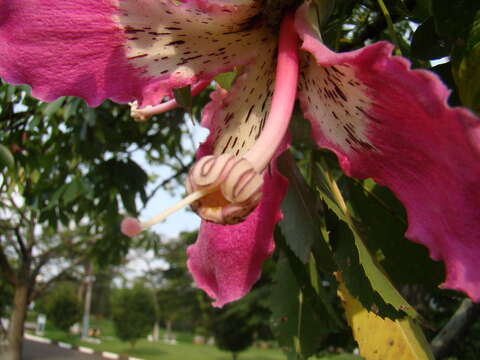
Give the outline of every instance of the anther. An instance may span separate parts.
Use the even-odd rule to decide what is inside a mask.
[[[191,208],[205,220],[222,224],[234,224],[244,220],[255,208],[258,204],[261,198],[261,192],[263,184],[263,175],[257,172],[251,163],[246,158],[238,158],[231,154],[223,154],[219,156],[207,156],[199,160],[191,170],[187,179],[187,191],[193,193],[205,188],[212,189],[211,193],[191,204]]]

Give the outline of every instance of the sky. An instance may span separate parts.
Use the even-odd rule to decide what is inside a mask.
[[[200,224],[200,218],[187,207],[173,214],[164,221],[152,227],[153,231],[167,238],[176,238],[181,231],[192,231],[197,230]],[[176,191],[174,197],[167,191],[163,190],[159,190],[153,198],[148,203],[146,207],[140,214],[140,221],[144,221],[156,215],[160,212],[170,207],[180,200],[185,193],[183,186]],[[158,178],[157,182],[150,184],[148,188],[147,193],[153,189],[161,182],[173,174],[172,170],[168,167],[163,165],[155,166],[145,163],[147,162],[140,156],[134,159],[143,168],[150,174],[162,174]],[[208,131],[202,128],[198,125],[194,126],[191,121],[186,120],[186,123],[193,136],[196,149],[200,142],[206,138]],[[191,146],[185,140],[184,146]],[[190,151],[195,149],[186,149]]]

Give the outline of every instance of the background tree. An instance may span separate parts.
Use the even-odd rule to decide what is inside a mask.
[[[126,288],[118,291],[114,296],[112,300],[112,318],[116,335],[121,341],[129,342],[132,348],[133,348],[138,340],[147,336],[153,327],[155,319],[152,315],[155,310],[154,302],[150,291],[139,284],[131,289]]]
[[[68,332],[72,325],[80,320],[82,311],[80,303],[76,295],[74,285],[70,283],[62,283],[57,285],[51,293],[49,293],[46,304],[46,312],[48,319],[52,322],[54,326],[63,331]]]
[[[167,114],[159,121],[136,124],[129,119],[128,108],[107,102],[96,109],[88,109],[80,100],[63,98],[51,104],[43,104],[31,99],[26,88],[2,85],[0,92],[0,158],[3,164],[0,191],[2,209],[0,227],[0,273],[14,290],[11,335],[12,348],[19,349],[26,304],[38,293],[36,277],[47,264],[68,254],[66,247],[75,250],[70,256],[73,267],[78,254],[96,257],[99,263],[117,262],[132,244],[116,232],[120,210],[136,214],[136,199],[148,200],[150,194],[145,194],[146,174],[131,157],[138,148],[145,149],[148,161],[165,161],[174,156],[173,175],[184,173],[189,166],[178,153],[184,117],[181,110]],[[294,162],[282,157],[283,171],[290,181],[290,190],[282,206],[285,216],[276,235],[277,247],[275,271],[270,304],[273,314],[274,331],[282,348],[297,358],[307,358],[320,353],[335,338],[335,345],[345,349],[353,348],[351,333],[342,316],[342,304],[336,297],[338,281],[331,273],[341,271],[347,290],[367,309],[382,317],[395,319],[404,317],[416,307],[430,329],[446,328],[462,345],[457,346],[451,341],[441,356],[451,353],[463,360],[475,359],[479,327],[469,317],[459,318],[466,326],[449,328],[449,321],[465,297],[453,292],[439,292],[438,287],[444,277],[443,266],[430,260],[426,249],[405,239],[406,217],[404,209],[390,192],[370,180],[360,181],[343,176],[332,153],[318,150],[304,135],[312,130],[299,116],[292,124]],[[333,4],[331,17],[321,26],[322,38],[329,47],[337,51],[353,50],[375,41],[386,39],[396,44],[395,52],[408,58],[415,67],[427,68],[437,73],[452,90],[449,102],[453,105],[461,104],[478,113],[480,101],[480,60],[479,45],[480,3],[476,0],[336,0],[314,0],[319,4]],[[191,281],[186,277],[184,247],[171,244],[172,256],[165,254],[174,266],[160,273],[159,305],[170,304],[163,310],[166,317],[188,314],[189,321],[195,319],[193,310],[181,313],[175,301],[181,295],[192,294]],[[202,308],[208,301],[194,301],[195,297],[187,296],[184,309]],[[395,298],[405,306],[394,309],[388,296],[393,290],[400,289]],[[265,2],[280,7],[286,3],[295,5],[301,1],[278,0]],[[76,233],[75,224],[91,224]],[[426,330],[429,340],[441,332]],[[210,316],[201,322],[208,329]],[[404,302],[398,294],[408,299],[412,306]],[[372,275],[365,270],[381,270]],[[201,106],[192,108],[196,115]],[[41,235],[33,230],[41,227]],[[200,97],[205,101],[207,92]],[[467,333],[468,341],[461,337]]]
[[[21,359],[21,342],[27,305],[45,289],[88,257],[102,266],[120,262],[132,242],[120,233],[119,226],[123,211],[137,215],[137,199],[145,203],[159,188],[147,194],[148,174],[133,160],[133,156],[143,154],[147,162],[165,161],[172,154],[182,154],[181,138],[185,128],[178,124],[183,121],[183,110],[175,111],[164,116],[160,122],[136,123],[130,119],[129,107],[107,102],[95,109],[88,108],[80,99],[62,98],[48,105],[28,97],[28,88],[11,86],[2,83],[0,87],[0,137],[2,166],[0,181],[0,273],[5,281],[15,289],[10,317],[8,358],[14,360]],[[181,156],[170,161],[173,175],[161,181],[164,186],[188,170]],[[47,280],[38,287],[37,280],[44,270],[55,262],[57,271],[43,277]]]
[[[227,311],[217,317],[214,324],[214,328],[215,344],[219,349],[231,352],[233,360],[237,359],[239,353],[247,349],[253,344],[255,331],[253,326],[249,324],[248,317],[237,311]]]

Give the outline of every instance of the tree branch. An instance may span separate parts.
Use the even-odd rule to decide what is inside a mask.
[[[440,360],[445,358],[450,354],[454,347],[455,342],[466,333],[466,332],[476,321],[480,314],[480,303],[473,303],[469,298],[463,300],[460,306],[452,317],[444,327],[431,342],[432,350],[436,360]]]
[[[63,269],[63,270],[53,277],[46,282],[34,289],[31,293],[29,301],[30,302],[36,299],[41,293],[47,289],[54,283],[65,277],[70,270],[77,266],[81,263],[86,259],[86,256],[78,259],[73,263],[69,266]],[[32,277],[33,282],[35,278]]]
[[[155,195],[158,191],[167,185],[167,184],[175,179],[181,175],[188,172],[190,168],[193,164],[195,160],[193,158],[188,164],[182,167],[175,173],[170,177],[166,179],[163,181],[153,189],[147,197],[145,203],[145,204],[140,211],[144,210],[145,209],[146,205]]]
[[[7,258],[4,250],[2,245],[0,243],[0,273],[2,273],[5,277],[5,278],[11,285],[15,285],[17,281],[17,277]]]
[[[17,241],[19,245],[21,254],[24,261],[28,259],[29,259],[29,255],[25,246],[25,244],[23,240],[23,238],[20,232],[20,228],[18,227],[17,226],[14,230],[15,235],[17,239]]]

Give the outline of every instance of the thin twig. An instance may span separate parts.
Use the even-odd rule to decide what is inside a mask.
[[[191,166],[194,162],[194,158],[188,164],[181,168],[174,174],[170,177],[161,182],[161,183],[154,188],[147,197],[143,207],[142,207],[140,211],[142,211],[146,208],[147,204],[155,195],[159,190],[163,188],[169,183],[180,176],[181,175],[185,173],[187,173]]]
[[[393,22],[387,7],[386,6],[383,0],[377,0],[378,3],[384,16],[387,23],[388,30],[392,41],[395,44],[398,55],[401,55],[401,52],[400,43],[397,36],[396,32],[394,28]]]
[[[453,350],[455,344],[467,331],[475,322],[480,315],[480,303],[473,303],[469,298],[463,300],[460,306],[455,313],[444,327],[432,341],[431,345],[434,356],[435,354],[435,359],[440,360],[447,357]]]

